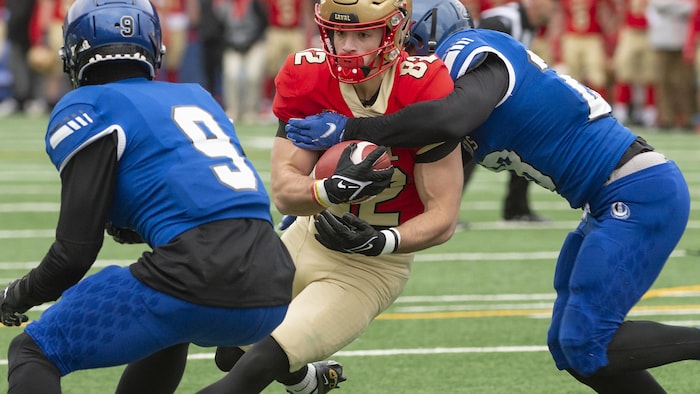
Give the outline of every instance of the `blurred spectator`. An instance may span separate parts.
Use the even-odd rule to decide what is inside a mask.
[[[695,133],[700,134],[700,50],[698,50],[700,45],[700,0],[696,0],[694,6],[693,11],[690,15],[690,19],[688,22],[688,28],[683,48],[683,59],[687,64],[692,64],[695,71]]]
[[[615,90],[613,105],[613,115],[622,123],[630,123],[641,124],[647,127],[653,127],[656,123],[656,109],[654,99],[654,82],[655,74],[653,54],[649,41],[648,31],[648,25],[646,17],[647,0],[619,0],[617,14],[622,16],[617,45],[614,52]]]
[[[266,66],[266,45],[265,34],[267,27],[267,13],[262,0],[206,0],[211,2],[213,16],[218,20],[221,31],[219,35],[221,54],[221,71],[223,86],[223,96],[227,114],[236,121],[247,123],[253,123],[258,122],[263,78]],[[202,24],[209,24],[202,14]]]
[[[691,13],[694,7],[693,0],[649,0],[647,18],[649,25],[649,39],[655,55],[656,93],[656,101],[658,113],[658,127],[665,130],[674,127],[680,127],[688,130],[692,130],[695,105],[693,66],[683,60],[683,50]]]
[[[31,45],[27,54],[29,66],[37,73],[42,75],[43,96],[50,110],[64,94],[71,88],[69,78],[63,71],[63,63],[59,56],[59,51],[63,43],[62,25],[67,11],[75,0],[37,0],[36,5],[30,26],[30,41]]]
[[[9,14],[7,25],[7,35],[10,48],[9,59],[9,68],[12,75],[12,97],[5,100],[0,104],[0,116],[6,116],[15,112],[25,112],[31,115],[43,114],[46,110],[46,104],[43,99],[42,82],[41,76],[28,66],[28,52],[31,46],[30,35],[30,25],[36,4],[36,0],[6,0],[6,9]]]
[[[533,40],[541,28],[546,27],[558,7],[558,2],[554,0],[520,0],[482,10],[477,27],[487,29],[500,31],[510,35],[528,47],[532,44]],[[527,194],[530,182],[511,171],[506,197],[503,203],[503,220],[510,221],[542,222],[547,220],[534,212],[530,207]],[[469,161],[464,167],[464,191],[472,175],[475,165],[474,161]]]
[[[606,0],[561,0],[561,7],[563,18],[563,32],[560,43],[561,59],[565,68],[564,72],[599,93],[604,97],[608,96],[607,87],[607,66],[608,58],[606,54],[605,29],[610,29],[610,18],[614,16],[613,4]]]
[[[316,26],[313,20],[313,12],[314,0],[265,0],[267,7],[268,21],[266,46],[267,52],[267,60],[264,80],[263,84],[264,120],[270,119],[277,121],[271,111],[271,104],[274,93],[274,79],[288,55],[307,48],[311,37],[316,35]],[[318,46],[317,42],[311,46]]]
[[[544,27],[538,28],[532,41],[530,45],[530,49],[543,59],[546,63],[553,66],[555,63],[555,55],[553,49],[553,40],[551,36],[550,31],[547,26],[542,26]]]
[[[166,47],[166,54],[164,58],[162,69],[166,76],[159,78],[172,82],[180,82],[180,74],[186,49],[189,41],[188,34],[193,21],[196,17],[194,13],[199,7],[198,0],[152,0],[159,14],[161,20],[163,35],[163,42]]]
[[[475,24],[478,24],[482,12],[491,8],[495,7],[500,6],[509,2],[509,0],[460,0],[470,12],[474,20]]]
[[[8,60],[8,56],[9,48],[7,44],[7,28],[6,23],[7,13],[5,7],[5,0],[0,0],[0,104],[6,99],[11,98],[11,89],[12,77],[9,71]]]
[[[200,8],[198,14],[197,32],[199,44],[201,45],[203,74],[205,75],[204,87],[223,105],[223,100],[221,90],[221,86],[222,59],[224,43],[223,37],[224,27],[223,19],[214,10],[214,0],[200,0]]]

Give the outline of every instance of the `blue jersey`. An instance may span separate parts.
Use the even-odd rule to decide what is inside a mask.
[[[97,139],[116,132],[118,136],[118,156],[119,163],[116,189],[109,217],[114,226],[135,229],[151,247],[164,245],[178,235],[198,225],[219,220],[240,218],[261,219],[271,222],[269,196],[259,175],[244,154],[232,123],[207,92],[195,84],[173,84],[137,78],[102,85],[84,86],[65,95],[52,112],[46,137],[46,148],[51,160],[60,172],[74,154]],[[153,155],[163,159],[155,161],[149,159]]]
[[[467,29],[455,33],[442,41],[435,53],[444,60],[454,81],[463,75],[486,53],[497,55],[506,65],[510,77],[507,90],[499,103],[487,120],[468,135],[463,144],[479,164],[494,171],[511,170],[524,177],[562,195],[574,209],[581,207],[602,187],[624,152],[637,136],[611,117],[611,106],[597,93],[568,76],[558,74],[533,52],[524,50],[523,45],[508,35],[491,30]]]

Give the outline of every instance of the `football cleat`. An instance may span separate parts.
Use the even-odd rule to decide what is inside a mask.
[[[312,363],[316,370],[317,386],[316,394],[324,394],[333,389],[338,387],[339,383],[346,381],[347,377],[343,373],[343,369],[342,364],[331,360]]]

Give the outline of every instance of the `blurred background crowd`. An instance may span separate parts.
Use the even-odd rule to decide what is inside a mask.
[[[531,22],[537,18],[537,9],[555,10],[545,26],[539,27],[530,48],[559,71],[585,83],[613,105],[613,115],[626,124],[669,130],[700,131],[700,0],[519,0],[532,10]],[[276,121],[270,110],[274,89],[274,76],[288,55],[304,48],[321,46],[313,19],[314,0],[152,0],[161,17],[167,51],[158,79],[162,80],[199,83],[212,93],[237,123],[263,123]],[[63,18],[73,0],[0,0],[0,117],[20,112],[35,116],[47,114],[62,95],[71,88],[57,52],[62,43],[61,29]],[[492,8],[508,4],[503,0],[462,0],[477,21]]]

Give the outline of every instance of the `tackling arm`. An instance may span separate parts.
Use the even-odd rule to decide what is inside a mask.
[[[459,139],[463,138],[485,121],[502,98],[508,86],[509,79],[507,69],[501,60],[496,55],[489,55],[481,65],[456,80],[454,91],[442,99],[422,102],[410,105],[390,115],[370,118],[349,118],[345,127],[344,140],[357,139],[370,141],[379,145],[403,147],[419,147],[439,142]]]
[[[116,146],[116,136],[112,134],[94,142],[76,154],[61,172],[62,185],[60,214],[56,230],[56,239],[39,265],[22,278],[11,283],[5,291],[1,304],[4,318],[5,313],[22,313],[32,307],[58,298],[68,288],[76,283],[84,276],[95,260],[104,240],[104,230],[114,191],[117,171]]]

